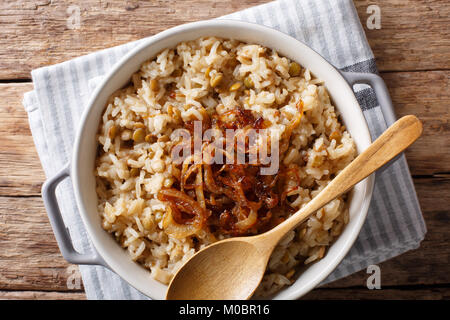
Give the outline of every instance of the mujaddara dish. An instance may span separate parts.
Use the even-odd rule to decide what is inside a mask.
[[[129,254],[130,258],[149,270],[152,277],[166,285],[179,268],[197,251],[211,243],[229,237],[259,234],[270,229],[289,217],[321,191],[357,154],[355,143],[344,125],[323,81],[313,76],[309,69],[272,49],[259,44],[211,36],[204,36],[163,50],[142,64],[139,70],[132,75],[129,83],[111,95],[104,107],[97,135],[98,146],[95,162],[96,192],[98,199],[97,209],[101,217],[101,224]],[[328,248],[340,235],[349,221],[349,203],[347,194],[332,201],[287,235],[278,245],[271,257],[264,277],[255,295],[266,298],[293,283],[304,267],[325,257]],[[259,156],[249,157],[263,152],[267,155],[270,163]],[[196,159],[195,146],[196,142],[202,157]],[[174,150],[189,151],[176,158]],[[247,138],[250,131],[256,134],[255,139]],[[207,132],[215,134],[204,140]],[[244,161],[237,161],[240,153]]]

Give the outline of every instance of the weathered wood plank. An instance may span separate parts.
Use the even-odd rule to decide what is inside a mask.
[[[424,129],[423,135],[411,147],[407,149],[406,154],[412,175],[428,175],[440,172],[450,172],[450,149],[447,142],[450,141],[450,71],[438,71],[436,72],[404,72],[386,73],[381,74],[389,89],[396,112],[399,117],[409,114],[414,114],[418,116],[423,123]]]
[[[450,276],[448,273],[448,263],[450,263],[450,251],[447,246],[450,239],[448,230],[444,230],[450,219],[450,211],[435,211],[431,212],[424,209],[424,216],[427,226],[428,233],[419,248],[405,253],[400,256],[379,264],[381,275],[381,284],[387,286],[434,284],[441,284],[450,283]],[[365,286],[369,276],[365,269],[347,277],[324,286],[328,288],[343,288],[357,286]],[[446,184],[448,189],[450,184]]]
[[[377,290],[369,290],[365,288],[339,289],[315,289],[303,297],[302,300],[364,300],[368,299],[379,300],[393,299],[402,300],[415,300],[419,299],[430,300],[435,300],[450,299],[450,294],[449,289],[445,287],[430,287],[432,288],[418,289],[407,288],[403,289],[397,289],[393,288]],[[0,291],[0,300],[86,300],[85,294],[80,292],[36,291]]]
[[[414,183],[427,227],[427,233],[425,238],[418,249],[407,252],[400,256],[380,264],[382,284],[387,285],[427,284],[450,283],[450,276],[448,273],[448,263],[450,263],[450,251],[447,244],[450,240],[450,236],[446,227],[450,220],[450,209],[448,205],[450,202],[450,193],[443,190],[450,190],[450,180],[448,175],[444,175],[440,178],[426,178],[414,179]],[[328,288],[341,288],[339,287],[365,286],[368,276],[365,269],[352,275],[324,286]],[[441,266],[445,267],[441,270],[437,270]]]
[[[69,292],[49,291],[51,292],[43,291],[0,291],[0,300],[85,300],[86,296],[84,292]]]
[[[267,2],[269,0],[228,0],[211,2],[207,0],[197,0],[179,1],[175,6],[171,0],[137,1],[129,1],[113,0],[109,1],[85,0],[77,3],[80,13],[80,28],[70,29],[74,24],[70,17],[73,11],[68,11],[72,4],[62,1],[42,1],[38,2],[16,1],[1,1],[0,6],[0,26],[3,31],[0,37],[0,79],[29,78],[31,69],[60,62],[98,50],[146,37],[180,24],[217,17]],[[359,16],[377,60],[380,70],[434,70],[450,67],[450,28],[450,5],[447,1],[431,0],[397,0],[375,3],[381,8],[381,30],[368,30],[366,22],[369,16],[367,9],[374,1],[359,0],[355,2]]]
[[[384,289],[382,286],[380,290],[371,290],[363,288],[347,289],[316,289],[305,295],[301,300],[435,300],[450,299],[450,290],[445,287],[428,288],[420,289],[406,288],[398,289],[394,288]]]
[[[36,150],[32,136],[29,127],[27,115],[22,104],[23,94],[33,89],[32,83],[13,83],[11,84],[0,84],[0,164],[0,195],[39,195],[42,184],[45,178]]]
[[[82,284],[78,286],[76,280],[79,276],[77,267],[67,263],[61,255],[57,245],[41,198],[34,197],[28,198],[12,198],[0,197],[0,289],[7,290],[52,290],[59,291],[82,290]]]
[[[430,70],[450,68],[450,19],[450,2],[435,0],[395,0],[385,1],[355,0],[355,4],[369,43],[376,58],[379,69],[383,71]],[[381,12],[381,29],[368,30],[366,22],[369,16],[367,9],[369,5],[379,5]]]
[[[124,1],[118,0],[108,1],[86,0],[77,2],[76,7],[80,12],[80,27],[76,29],[70,29],[71,24],[69,6],[74,5],[63,1],[42,1],[42,5],[37,5],[23,1],[3,1],[0,5],[0,27],[7,28],[0,38],[0,58],[0,79],[29,78],[31,70],[37,67],[57,63],[98,50],[132,41],[155,34],[171,27],[188,22],[213,18],[269,1],[267,0],[251,0],[241,1],[231,0],[212,3],[208,0],[180,1],[175,4],[169,0],[145,1]]]
[[[448,107],[450,103],[450,96],[449,83],[450,71],[435,71],[431,72],[414,72],[386,73],[382,75],[389,87],[398,115],[415,114],[424,122],[424,135],[406,151],[412,175],[430,175],[443,172],[450,172],[450,149],[447,145],[447,141],[450,141],[450,115]],[[39,195],[42,183],[45,179],[34,145],[29,129],[27,115],[21,103],[24,92],[28,91],[33,88],[31,83],[11,83],[9,84],[0,84],[0,161],[0,195]]]
[[[0,197],[0,290],[43,290],[66,291],[83,289],[74,287],[74,273],[76,269],[62,258],[56,243],[41,199],[37,197],[23,198]],[[450,250],[447,244],[450,240],[450,236],[448,232],[450,194],[441,191],[450,189],[450,179],[416,179],[415,181],[428,229],[428,233],[420,248],[381,264],[382,284],[386,286],[424,284],[441,284],[450,283],[450,276],[448,269]],[[344,287],[365,286],[367,275],[364,270],[351,276],[326,286],[335,288]]]

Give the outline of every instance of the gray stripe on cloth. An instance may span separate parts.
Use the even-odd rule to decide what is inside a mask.
[[[59,159],[59,165],[61,166],[68,161],[67,153],[66,152],[70,147],[66,143],[61,132],[61,128],[60,124],[63,123],[60,115],[59,108],[51,115],[56,120],[52,123],[48,123],[49,126],[47,130],[55,133],[48,138],[55,141],[51,141],[63,147],[64,152],[58,153]],[[43,79],[41,80],[44,85],[45,83],[45,93],[44,98],[46,98],[48,105],[57,105],[55,101],[55,97],[56,95],[53,88],[51,84],[51,80],[50,73],[51,68],[41,70]]]
[[[395,173],[399,170],[400,162],[404,163],[404,159],[400,158],[394,162],[389,164],[381,173],[385,177],[382,179],[380,179],[380,185],[386,189],[385,194],[393,195],[397,195],[401,194],[403,195],[399,187],[399,179],[401,179],[401,175]],[[400,208],[405,208],[409,211],[414,211],[411,201],[404,201],[404,197],[392,196],[394,197],[389,197],[389,201],[392,202],[395,207],[392,213],[399,212]],[[399,215],[391,214],[390,217],[395,217],[395,221],[399,220],[399,225],[405,226],[409,232],[409,238],[415,231],[411,228],[410,221],[410,215]],[[387,127],[385,123],[380,109],[376,109],[378,110],[378,121],[373,124],[377,127],[377,131],[381,134]],[[400,234],[399,237],[403,237]]]
[[[343,1],[337,0],[335,2],[341,13],[343,17],[343,21],[345,26],[345,31],[348,32],[348,37],[349,41],[353,41],[352,52],[357,57],[354,61],[354,63],[366,60],[374,57],[369,45],[363,28],[361,24],[355,7],[352,1]],[[351,21],[353,23],[348,23]]]
[[[378,106],[379,105],[374,91],[370,88],[367,88],[354,93],[360,105],[362,110],[364,111],[372,109]]]
[[[401,171],[400,175],[402,179],[402,183],[401,187],[402,191],[406,191],[409,196],[409,203],[413,204],[415,203],[419,204],[418,198],[414,188],[414,184],[407,163],[406,158],[403,154],[403,160],[405,164],[400,166]],[[413,209],[415,219],[414,224],[415,227],[419,227],[416,230],[416,234],[425,234],[427,231],[425,223],[419,206],[414,206],[414,211]]]
[[[385,206],[385,203],[389,205],[391,201],[395,201],[399,198],[395,194],[391,193],[387,193],[386,188],[386,183],[388,180],[390,184],[395,183],[391,178],[397,176],[397,172],[393,171],[392,162],[391,165],[386,166],[377,172],[377,178],[380,182],[375,185],[380,189],[378,194],[383,196],[376,202],[383,208],[386,213],[383,217],[391,220],[396,218],[392,216],[392,212],[398,212],[393,210],[389,206]],[[384,121],[381,110],[378,106],[376,109],[373,109],[369,112],[372,116],[370,126],[373,128],[374,138],[379,136],[383,132],[386,127]],[[391,226],[395,226],[395,219],[393,223],[389,223],[385,221],[384,225]],[[403,237],[403,233],[402,235],[397,234],[397,237]]]
[[[302,25],[302,22],[306,21],[306,17],[304,13],[302,6],[301,8],[301,3],[302,2],[298,1],[294,3],[296,15],[298,19],[297,21],[296,21],[298,25]],[[296,38],[308,44],[312,43],[312,36],[309,28],[297,28],[298,31],[297,35],[300,36],[298,33],[302,32],[301,33],[302,38]]]
[[[317,9],[316,1],[312,1],[309,3],[309,7],[311,10],[311,17],[314,17],[313,22],[315,30],[315,34],[320,45],[319,51],[323,55],[325,59],[336,65],[337,61],[334,61],[332,56],[330,54],[329,48],[326,41],[325,42],[324,30],[319,23],[320,15]]]
[[[378,74],[378,72],[375,59],[369,59],[367,60],[358,62],[358,63],[343,67],[343,68],[339,69],[346,72],[360,72],[373,73]]]
[[[289,12],[289,8],[288,10],[286,2],[281,1],[277,2],[277,3],[281,12],[285,12],[289,13],[285,15],[285,19],[282,19],[285,25],[285,32],[290,35],[294,37],[296,36],[296,29],[294,24],[291,18]]]
[[[327,32],[323,32],[325,40],[327,46],[330,50],[330,59],[337,67],[344,65],[346,57],[346,51],[342,44],[336,23],[335,18],[334,18],[336,14],[333,9],[330,2],[317,1],[315,3],[319,12],[318,19],[320,23],[324,30],[328,30]]]
[[[58,105],[67,105],[71,102],[68,99],[68,94],[66,84],[64,80],[64,74],[65,68],[60,68],[55,71],[55,76],[52,78],[57,88],[57,94],[59,102]],[[64,120],[64,125],[68,130],[68,131],[72,133],[75,131],[72,121],[73,117],[71,113],[71,108],[66,108],[61,110],[63,114],[62,117]],[[69,153],[71,149],[71,145],[70,140],[73,140],[73,134],[71,136],[67,136],[67,142],[69,146]],[[62,139],[66,140],[64,135],[62,135]],[[65,160],[68,161],[68,159]]]

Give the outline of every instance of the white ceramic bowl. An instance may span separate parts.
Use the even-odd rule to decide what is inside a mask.
[[[291,58],[310,70],[314,75],[323,80],[349,132],[354,140],[359,153],[369,146],[371,139],[365,119],[352,89],[337,69],[309,47],[289,36],[269,28],[254,24],[227,20],[212,20],[182,25],[160,33],[146,40],[140,45],[121,59],[108,74],[94,92],[82,118],[75,144],[70,175],[71,175],[79,211],[95,248],[108,267],[141,292],[154,299],[164,299],[166,286],[153,279],[150,275],[149,271],[132,261],[127,252],[115,241],[111,235],[102,229],[100,218],[97,212],[97,197],[95,189],[94,166],[97,145],[96,134],[107,99],[114,92],[128,83],[132,74],[138,70],[143,62],[152,58],[163,49],[176,46],[179,42],[192,40],[205,36],[213,36],[236,39],[250,43],[255,43],[277,50],[281,55]],[[328,276],[342,260],[356,239],[365,220],[372,194],[373,180],[372,176],[355,186],[350,199],[350,221],[339,238],[330,248],[324,258],[307,268],[293,284],[287,287],[274,296],[275,299],[297,299],[312,289]]]

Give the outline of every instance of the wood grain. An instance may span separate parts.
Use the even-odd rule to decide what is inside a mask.
[[[448,266],[450,262],[450,252],[448,245],[450,238],[447,228],[450,218],[450,214],[448,206],[450,202],[450,195],[444,195],[442,201],[438,201],[438,194],[442,194],[442,190],[450,190],[450,180],[446,179],[447,180],[438,186],[434,179],[421,179],[415,181],[416,190],[418,194],[428,231],[419,248],[405,253],[398,257],[379,264],[381,271],[381,284],[387,286],[410,285],[432,285],[450,283],[450,274],[448,271]],[[366,269],[340,280],[336,281],[325,286],[329,288],[343,288],[351,286],[365,286],[368,276]],[[437,205],[433,209],[433,203]]]
[[[73,281],[78,267],[69,264],[61,257],[40,197],[40,188],[45,179],[29,129],[27,116],[21,104],[23,93],[32,89],[32,83],[19,83],[30,78],[30,71],[35,68],[64,61],[91,52],[148,36],[182,23],[216,17],[269,1],[265,0],[226,0],[222,1],[194,0],[178,1],[175,6],[171,0],[130,1],[110,0],[87,0],[76,2],[81,10],[81,28],[73,31],[67,27],[69,3],[60,0],[18,1],[6,0],[0,2],[0,82],[0,132],[0,299],[84,299],[83,286],[74,286]],[[428,233],[420,248],[380,264],[382,275],[382,290],[369,290],[365,288],[367,275],[364,270],[309,293],[304,299],[449,299],[449,240],[448,226],[450,215],[450,147],[449,109],[450,101],[449,79],[450,73],[450,2],[437,0],[393,0],[385,1],[355,0],[355,5],[368,39],[393,99],[397,115],[415,114],[423,121],[424,134],[406,153],[428,229]],[[381,10],[381,30],[369,30],[366,25],[367,6],[377,4]]]
[[[370,290],[366,288],[329,289],[315,289],[303,297],[302,300],[433,300],[450,299],[450,292],[447,287],[427,288],[420,289],[408,288],[383,288],[383,285],[380,290]]]
[[[32,83],[13,83],[11,84],[0,84],[0,164],[0,195],[39,195],[42,184],[45,179],[31,134],[29,127],[27,115],[22,104],[23,94],[33,89]]]
[[[438,0],[393,0],[387,1],[355,0],[355,4],[361,21],[380,70],[385,71],[430,70],[450,68],[450,2]],[[368,17],[367,11],[368,5],[379,5],[381,12],[381,29],[368,30],[366,22]]]
[[[424,124],[424,133],[421,138],[408,149],[406,153],[410,169],[413,175],[430,175],[445,172],[450,172],[450,149],[447,144],[450,139],[450,71],[437,71],[433,72],[405,72],[383,73],[382,76],[386,83],[391,95],[396,112],[399,117],[409,114],[416,114]],[[440,158],[443,161],[435,161]]]
[[[38,290],[44,288],[48,290],[68,291],[72,289],[82,290],[82,286],[76,288],[77,267],[69,264],[61,256],[43,205],[42,199],[37,197],[25,198],[18,198],[0,197],[0,290]]]
[[[391,288],[378,290],[369,290],[365,288],[337,289],[315,289],[303,297],[302,300],[366,300],[371,299],[378,300],[385,299],[408,300],[416,300],[418,299],[431,300],[450,299],[449,290],[445,287],[439,287],[435,288],[411,289],[395,289]],[[37,291],[0,291],[0,300],[10,299],[13,300],[86,300],[85,294],[80,292]]]
[[[0,291],[0,300],[85,300],[86,296],[84,292],[67,292],[49,291],[51,292],[43,291]]]
[[[0,26],[2,30],[0,37],[0,79],[30,78],[30,71],[35,68],[60,62],[98,50],[146,37],[180,24],[217,17],[260,4],[268,2],[268,0],[227,0],[221,1],[195,0],[177,1],[175,5],[173,0],[132,1],[112,0],[87,0],[76,2],[81,14],[80,29],[70,29],[70,4],[64,1],[41,1],[35,2],[10,0],[0,2]],[[450,68],[450,5],[449,1],[433,0],[396,0],[377,2],[381,10],[381,30],[368,30],[366,22],[368,18],[367,7],[375,2],[368,0],[356,0],[355,5],[375,56],[380,70],[433,70],[441,68]]]

